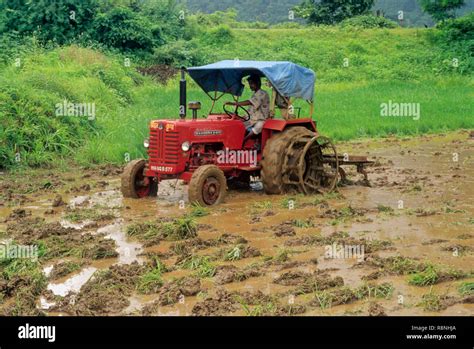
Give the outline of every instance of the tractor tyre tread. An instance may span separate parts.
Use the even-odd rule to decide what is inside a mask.
[[[123,172],[121,176],[121,192],[125,198],[139,198],[135,190],[135,178],[136,174],[146,166],[146,160],[142,159],[136,159],[129,162],[125,167]]]
[[[198,202],[197,203],[203,206],[207,206],[203,199],[202,194],[202,187],[206,178],[210,176],[214,176],[220,183],[221,187],[221,191],[218,200],[212,205],[216,205],[222,203],[226,195],[227,189],[227,181],[225,176],[223,172],[220,168],[215,165],[202,165],[196,170],[194,172],[189,183],[188,192],[188,199],[191,204]]]
[[[271,137],[267,142],[264,148],[261,173],[261,178],[265,193],[268,194],[281,194],[286,191],[282,182],[282,169],[284,161],[284,156],[285,152],[293,138],[304,135],[314,135],[314,132],[302,126],[293,126]]]

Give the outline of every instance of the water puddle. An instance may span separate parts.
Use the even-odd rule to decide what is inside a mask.
[[[78,206],[82,206],[88,203],[89,203],[90,196],[88,195],[81,195],[83,196],[79,196],[72,198],[69,199],[69,206],[72,208],[74,208]]]
[[[142,245],[137,242],[129,241],[124,230],[123,220],[119,220],[113,224],[103,227],[97,230],[97,233],[102,234],[106,234],[106,237],[114,240],[117,246],[117,251],[119,254],[118,259],[118,263],[123,264],[130,264],[135,261],[138,261],[139,263],[143,263],[143,259],[139,256],[143,251]]]
[[[91,220],[86,220],[79,222],[72,222],[68,220],[62,219],[60,221],[61,226],[65,228],[72,228],[78,230],[80,230],[94,222]]]
[[[40,309],[47,310],[51,308],[51,307],[56,305],[56,303],[54,302],[49,302],[49,301],[44,298],[46,297],[41,296],[40,298],[40,302],[39,307]]]
[[[47,289],[52,291],[55,295],[64,297],[68,294],[72,292],[77,293],[86,282],[87,282],[97,269],[98,268],[92,267],[87,267],[82,269],[79,273],[69,278],[61,283],[52,283],[48,284]]]
[[[174,203],[178,202],[182,200],[186,202],[188,200],[188,196],[187,187],[182,180],[165,180],[160,182],[158,188],[157,201],[165,205],[169,205],[170,203]]]

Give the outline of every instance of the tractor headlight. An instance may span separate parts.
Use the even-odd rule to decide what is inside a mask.
[[[189,142],[188,141],[184,141],[186,142],[183,142],[181,146],[182,150],[182,151],[186,152],[190,150],[190,146],[191,146]]]
[[[149,147],[149,140],[147,139],[145,139],[143,143],[144,147],[147,148]]]

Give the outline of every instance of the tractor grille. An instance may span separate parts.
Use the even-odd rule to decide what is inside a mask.
[[[162,165],[175,165],[178,163],[179,149],[179,137],[177,132],[173,132],[156,129],[151,129],[150,134],[148,154],[151,163]]]

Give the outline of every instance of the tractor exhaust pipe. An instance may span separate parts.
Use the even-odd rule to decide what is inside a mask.
[[[184,120],[186,117],[186,76],[185,78],[186,69],[185,67],[181,67],[181,78],[179,86],[180,87],[179,92],[179,104],[180,102],[179,109],[179,115],[180,119]]]

